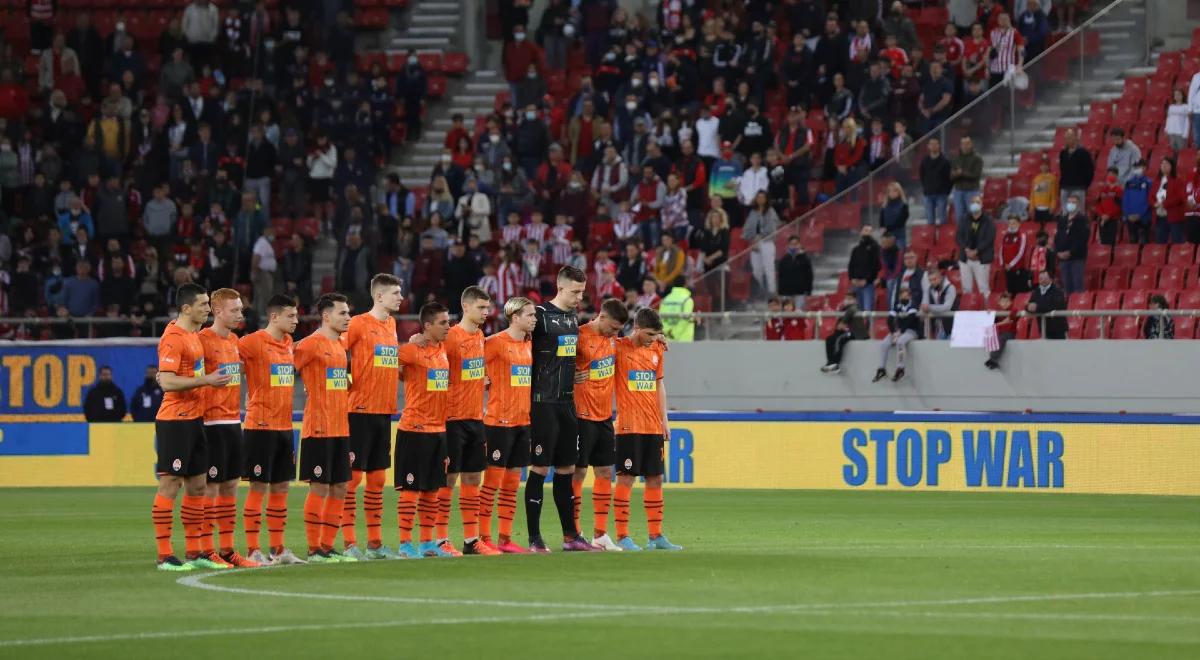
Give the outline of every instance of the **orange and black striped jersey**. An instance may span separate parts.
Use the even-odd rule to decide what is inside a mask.
[[[394,415],[398,411],[399,361],[399,345],[395,320],[390,315],[386,320],[380,321],[368,312],[352,317],[348,330],[342,337],[342,341],[350,352],[351,380],[349,394],[350,412],[358,413]]]
[[[447,420],[479,420],[483,419],[484,395],[484,334],[478,329],[473,333],[469,333],[457,324],[450,329],[444,342],[445,351],[450,369],[449,398],[447,413]]]
[[[617,382],[615,382],[617,414],[615,429],[616,434],[635,434],[660,435],[664,433],[662,422],[663,412],[658,398],[663,376],[663,358],[665,346],[657,341],[646,347],[636,346],[631,338],[625,337],[616,340],[615,366]]]
[[[294,353],[295,367],[302,379],[306,392],[306,397],[301,434],[303,438],[332,437],[348,437],[349,384],[345,346],[340,340],[332,340],[319,333],[315,332],[296,344]]]
[[[207,387],[201,388],[205,398],[204,422],[241,422],[240,407],[241,401],[242,367],[238,348],[239,338],[231,332],[225,338],[219,335],[209,326],[197,333],[203,348],[206,373],[220,372],[231,376],[230,381],[223,387]]]
[[[158,371],[190,378],[200,378],[205,375],[204,350],[197,333],[187,332],[172,321],[166,327],[158,345]],[[163,421],[197,419],[203,417],[205,404],[204,386],[185,391],[172,391],[164,392],[163,400],[155,419]]]
[[[576,384],[574,394],[577,418],[595,421],[606,421],[612,419],[613,403],[613,387],[615,368],[615,338],[602,336],[590,323],[579,327],[578,349],[576,355],[576,372],[586,372],[587,378],[584,382]]]
[[[445,426],[450,374],[449,364],[442,343],[420,346],[410,343],[401,347],[399,354],[405,386],[405,405],[399,424],[401,430],[423,433],[439,433],[445,431]]]
[[[293,359],[293,342],[290,335],[284,335],[283,339],[277,341],[264,329],[243,337],[239,343],[239,351],[243,364],[243,372],[248,392],[244,428],[248,430],[292,431],[292,410],[295,369]]]
[[[491,336],[486,340],[485,351],[486,372],[490,382],[487,407],[484,423],[489,426],[506,427],[526,426],[530,424],[532,365],[532,342],[514,339],[508,332],[502,331]]]

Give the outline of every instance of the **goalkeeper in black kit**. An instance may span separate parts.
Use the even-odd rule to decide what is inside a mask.
[[[531,397],[531,463],[525,493],[530,551],[544,553],[550,552],[541,535],[540,518],[544,493],[544,482],[550,467],[554,467],[553,495],[563,534],[563,551],[595,551],[579,533],[574,521],[574,496],[572,483],[578,452],[578,431],[574,401],[575,364],[578,338],[577,308],[583,296],[586,278],[582,270],[566,266],[558,272],[556,297],[536,308],[537,323],[532,336],[533,359]]]

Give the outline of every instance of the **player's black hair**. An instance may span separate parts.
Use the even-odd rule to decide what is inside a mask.
[[[636,313],[634,323],[635,327],[645,329],[660,331],[663,329],[662,321],[657,311],[650,308],[642,308]]]
[[[559,282],[567,281],[581,283],[586,283],[586,275],[582,269],[569,266],[565,266],[558,271],[557,280]]]
[[[176,294],[176,304],[181,309],[185,306],[189,306],[195,303],[198,297],[207,293],[203,286],[193,283],[188,283],[179,287]]]
[[[393,275],[388,273],[379,273],[374,276],[370,283],[370,289],[373,294],[377,288],[388,287],[401,286],[401,281]]]
[[[476,286],[469,286],[463,290],[460,299],[461,303],[465,304],[476,301],[491,301],[491,296],[484,290],[480,287]]]
[[[267,304],[267,311],[268,317],[273,314],[280,312],[283,308],[290,307],[298,307],[296,299],[290,296],[279,294],[271,296]]]
[[[325,310],[331,309],[339,302],[348,304],[348,299],[345,295],[338,293],[327,293],[320,296],[316,303],[315,307],[318,315],[322,315]]]
[[[422,306],[419,313],[420,322],[423,330],[426,323],[431,323],[442,313],[448,313],[448,309],[442,304],[435,302],[431,302]]]
[[[602,302],[600,308],[602,312],[614,320],[624,325],[629,319],[629,313],[623,302],[615,298],[609,298]]]

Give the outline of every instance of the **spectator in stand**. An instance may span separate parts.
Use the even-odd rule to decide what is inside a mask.
[[[664,198],[661,211],[662,229],[665,233],[671,233],[675,238],[677,242],[686,241],[691,228],[687,211],[688,191],[682,185],[680,176],[673,172],[667,176]]]
[[[959,154],[951,161],[951,179],[953,183],[952,200],[956,223],[962,223],[967,216],[970,200],[979,195],[983,170],[983,162],[981,157],[974,151],[972,138],[968,136],[961,137]]]
[[[98,191],[96,200],[97,212],[95,220],[96,237],[102,241],[106,241],[110,238],[117,238],[123,243],[129,238],[131,224],[126,204],[126,192],[122,189],[119,177],[115,175],[108,177],[105,187]]]
[[[346,237],[345,244],[340,247],[337,254],[335,270],[337,290],[346,292],[351,295],[356,308],[360,308],[367,303],[365,299],[370,279],[374,269],[372,250],[364,244],[362,233],[354,232]]]
[[[867,139],[866,156],[867,165],[872,172],[881,167],[892,157],[890,139],[884,128],[882,119],[877,117],[870,121],[870,134]]]
[[[897,301],[889,311],[887,322],[889,333],[880,343],[880,362],[872,382],[877,382],[887,377],[887,363],[890,352],[894,346],[897,352],[897,367],[892,382],[898,382],[904,378],[908,343],[919,337],[920,321],[917,304],[911,297],[911,292],[905,287],[898,291]]]
[[[999,360],[1008,342],[1016,337],[1016,318],[1012,308],[1012,295],[1008,292],[1002,292],[997,300],[996,321],[993,326],[997,339],[997,349],[989,352],[989,358],[985,362],[986,368],[994,370],[999,368]]]
[[[617,281],[625,291],[641,291],[642,283],[648,276],[647,260],[638,241],[630,241],[625,244],[625,251],[618,262]]]
[[[403,102],[405,110],[404,117],[406,125],[406,141],[413,143],[419,140],[422,132],[421,115],[424,101],[428,93],[428,78],[420,64],[415,50],[410,50],[407,55],[406,65],[397,77],[396,82],[398,99]]]
[[[894,181],[888,184],[884,199],[881,205],[879,226],[891,234],[902,251],[907,245],[907,230],[906,226],[909,218],[908,200],[900,183]]]
[[[930,64],[930,76],[923,86],[918,108],[925,119],[921,129],[923,133],[931,132],[943,123],[949,116],[953,109],[954,83],[950,78],[944,76],[944,68],[942,63],[936,61]]]
[[[947,201],[952,189],[951,164],[942,151],[940,138],[932,137],[927,142],[927,155],[922,159],[919,167],[922,190],[924,198],[926,221],[936,227],[947,222]]]
[[[157,375],[158,371],[155,365],[146,366],[143,382],[133,393],[129,401],[129,412],[133,422],[149,422],[153,421],[162,402],[163,392],[157,381]]]
[[[834,163],[836,170],[836,191],[840,193],[858,182],[865,175],[865,150],[866,144],[859,134],[857,124],[851,117],[842,122],[840,137],[834,151]]]
[[[215,45],[220,34],[221,22],[219,10],[210,0],[193,0],[184,11],[182,19],[182,29],[191,50],[190,55],[192,61],[202,66],[215,65]]]
[[[751,245],[750,260],[753,277],[763,291],[773,294],[777,291],[775,262],[776,252],[774,235],[781,226],[780,220],[774,209],[770,205],[766,190],[759,190],[754,196],[748,212],[742,234],[744,240]]]
[[[328,216],[327,208],[332,201],[332,187],[333,177],[338,165],[338,150],[325,133],[317,136],[316,146],[308,155],[306,161],[308,169],[308,191],[310,202],[316,205],[319,213],[323,216]]]
[[[515,91],[513,97],[513,102],[516,107],[522,107],[541,103],[547,92],[544,79],[540,76],[537,64],[531,62],[524,77],[513,84]]]
[[[691,247],[701,250],[701,267],[705,273],[710,273],[721,267],[728,259],[730,239],[730,231],[727,216],[719,211],[709,211],[706,215],[703,227],[695,231],[691,238]],[[719,294],[717,278],[707,277],[703,279],[708,283],[710,295]]]
[[[1006,291],[1010,293],[1020,293],[1029,291],[1031,286],[1028,264],[1030,253],[1028,248],[1026,235],[1020,231],[1021,220],[1019,216],[1014,214],[1009,216],[1005,233],[1001,238],[1000,249],[1000,256],[1005,275]]]
[[[912,295],[912,299],[919,302],[924,300],[928,282],[924,271],[919,267],[916,253],[908,249],[903,255],[903,266],[892,282],[887,283],[890,294],[888,302],[889,308],[896,303],[895,292],[902,288],[909,288]]]
[[[837,374],[841,373],[840,364],[843,358],[846,343],[851,340],[864,340],[869,337],[867,323],[860,314],[853,294],[848,291],[838,309],[841,314],[836,322],[834,331],[825,340],[825,347],[827,362],[821,369],[822,373]]]
[[[1051,172],[1050,163],[1047,157],[1043,157],[1039,165],[1039,174],[1035,175],[1031,184],[1031,196],[1030,203],[1034,210],[1035,220],[1043,227],[1051,220],[1059,200],[1059,181],[1057,175]]]
[[[854,114],[855,98],[854,93],[846,87],[845,78],[842,73],[835,73],[832,79],[832,91],[825,108],[826,115],[840,121],[844,121],[852,118]]]
[[[1114,143],[1110,149],[1107,164],[1107,169],[1117,169],[1118,185],[1123,185],[1128,178],[1130,172],[1136,162],[1142,159],[1141,151],[1134,143],[1126,138],[1124,129],[1118,127],[1111,130],[1110,134],[1114,139]]]
[[[1038,279],[1038,286],[1034,288],[1026,309],[1029,313],[1043,315],[1053,312],[1067,309],[1067,296],[1055,285],[1049,272],[1044,270],[1039,272]],[[1060,317],[1043,318],[1042,336],[1046,339],[1066,339],[1068,324],[1066,318]]]
[[[799,237],[792,235],[788,240],[786,253],[775,265],[777,277],[779,295],[791,300],[797,309],[804,310],[808,296],[812,294],[814,277],[812,263],[805,251]]]
[[[1155,224],[1157,243],[1161,244],[1174,243],[1183,243],[1185,238],[1185,226],[1186,194],[1184,180],[1177,176],[1175,160],[1169,158],[1163,158],[1151,196],[1156,220]]]
[[[70,245],[75,242],[76,230],[81,227],[85,229],[89,240],[95,236],[95,227],[91,215],[83,205],[82,200],[76,195],[72,194],[68,202],[68,209],[58,215],[57,223],[61,233],[63,245]],[[174,223],[172,218],[172,227]]]
[[[98,282],[91,277],[92,267],[90,262],[86,259],[78,259],[75,264],[75,276],[65,279],[62,286],[62,295],[61,304],[69,313],[72,318],[89,317],[96,314],[100,305],[100,287]]]
[[[957,223],[956,241],[960,250],[959,263],[964,293],[972,293],[976,287],[985,298],[990,294],[990,270],[994,255],[995,235],[995,226],[993,220],[984,212],[981,196],[975,195],[970,198],[967,216]]]
[[[803,105],[793,105],[788,112],[787,121],[777,134],[775,145],[781,157],[781,163],[784,168],[786,180],[794,188],[797,208],[807,207],[809,202],[808,182],[812,165],[812,150],[815,144],[815,140],[812,130],[805,125],[805,110]]]
[[[945,276],[941,270],[935,269],[928,273],[928,289],[925,296],[921,299],[920,308],[921,312],[931,316],[929,321],[930,333],[928,339],[947,339],[952,335],[953,317],[947,315],[959,309],[959,301],[957,289]]]
[[[1110,167],[1105,181],[1101,184],[1096,209],[1099,242],[1104,245],[1116,245],[1121,223],[1121,198],[1124,188],[1120,182],[1117,168]]]
[[[1059,220],[1057,232],[1054,241],[1054,247],[1060,267],[1064,293],[1068,295],[1086,290],[1085,281],[1085,266],[1090,236],[1090,228],[1088,219],[1079,208],[1079,197],[1074,194],[1068,197],[1064,215]]]
[[[990,31],[989,39],[991,44],[992,52],[988,69],[989,73],[989,87],[994,87],[1002,83],[1015,72],[1021,69],[1025,60],[1025,38],[1011,26],[1011,17],[1006,13],[1002,12],[997,15],[997,23],[995,28]]]
[[[254,304],[255,311],[259,318],[266,318],[266,303],[274,293],[277,262],[273,245],[275,235],[273,226],[267,225],[254,243],[251,254],[250,269],[250,280],[255,293]]]
[[[1172,317],[1165,314],[1148,316],[1143,325],[1143,337],[1147,339],[1173,339],[1175,335],[1175,327]],[[1150,310],[1164,312],[1169,309],[1169,305],[1165,297],[1160,294],[1150,296]]]
[[[1059,155],[1060,173],[1060,206],[1065,206],[1067,197],[1073,194],[1081,200],[1085,199],[1094,177],[1095,167],[1090,151],[1079,146],[1077,129],[1068,128],[1064,136],[1065,144]],[[1086,212],[1086,208],[1081,207],[1081,211]]]
[[[721,156],[711,164],[709,182],[709,198],[722,200],[721,207],[729,216],[731,226],[737,227],[741,226],[743,218],[741,205],[737,203],[740,192],[740,180],[743,174],[743,169],[740,161],[735,158],[731,142],[726,141],[721,144]]]
[[[125,395],[112,380],[113,374],[111,366],[103,365],[98,369],[98,381],[88,392],[85,397],[83,406],[86,420],[91,423],[113,423],[123,421],[127,411]]]
[[[667,193],[666,186],[655,172],[652,166],[647,164],[642,166],[641,173],[632,195],[632,209],[640,231],[643,242],[648,245],[657,245],[662,231],[662,222],[660,215]]]
[[[1193,147],[1200,148],[1200,72],[1196,72],[1192,77],[1189,82],[1187,97],[1188,110],[1190,115],[1191,141]]]
[[[660,247],[655,251],[654,276],[660,290],[666,291],[676,279],[682,275],[686,261],[686,254],[676,243],[673,236],[665,233],[661,238]]]
[[[513,142],[513,151],[519,164],[527,178],[532,180],[536,176],[539,165],[544,161],[551,143],[549,132],[544,121],[539,118],[537,105],[532,104],[525,106],[521,120],[517,126]]]
[[[466,236],[476,235],[481,241],[490,242],[491,238],[490,216],[492,211],[490,197],[478,191],[478,185],[475,179],[468,179],[465,184],[464,194],[459,198],[454,215],[462,229],[459,233]],[[470,279],[469,285],[479,279],[477,276]]]
[[[1060,31],[1071,32],[1075,30],[1075,16],[1077,0],[1056,0],[1055,5],[1058,17],[1058,25]]]
[[[761,192],[769,194],[770,181],[768,169],[762,163],[762,153],[755,152],[749,156],[749,167],[743,171],[738,181],[737,198],[742,207],[743,217],[755,207],[757,195]]]
[[[873,311],[876,296],[875,289],[875,282],[881,269],[880,250],[879,244],[874,237],[872,227],[867,225],[862,227],[860,234],[860,240],[851,251],[848,267],[848,275],[852,291],[855,296],[859,309],[866,311]]]
[[[1150,239],[1150,233],[1152,215],[1151,202],[1151,190],[1155,184],[1146,176],[1145,169],[1147,163],[1143,160],[1138,160],[1125,184],[1121,203],[1122,207],[1121,212],[1127,226],[1127,235],[1129,242],[1136,244],[1146,244]]]
[[[1025,10],[1018,15],[1017,22],[1018,30],[1025,41],[1025,56],[1028,61],[1035,58],[1045,49],[1047,40],[1052,32],[1046,14],[1042,10],[1039,0],[1028,0]]]
[[[571,171],[570,164],[565,161],[563,151],[557,143],[548,145],[548,159],[538,165],[535,171],[532,183],[533,191],[537,199],[538,206],[543,209],[543,213],[550,213],[558,204],[562,194],[567,188],[571,178]]]
[[[878,60],[871,60],[868,69],[868,77],[861,85],[858,91],[858,109],[864,119],[869,120],[877,117],[886,120],[891,92],[891,87],[884,71],[882,63]]]
[[[896,299],[895,288],[903,267],[903,261],[902,252],[896,243],[895,236],[889,232],[885,230],[880,239],[880,252],[881,268],[878,278],[885,288],[887,305],[893,305]]]
[[[780,341],[784,339],[785,325],[785,321],[777,316],[782,310],[782,302],[780,298],[773,296],[768,301],[768,315],[764,325],[764,339],[771,341]]]
[[[413,304],[424,304],[431,295],[436,299],[439,295],[443,279],[446,249],[436,247],[432,236],[422,235],[420,239],[420,250],[414,263],[411,286]],[[514,261],[519,269],[519,262],[513,257]],[[515,289],[509,295],[516,295]]]
[[[1188,143],[1189,121],[1188,117],[1189,111],[1186,94],[1182,88],[1173,89],[1172,102],[1168,107],[1166,121],[1163,129],[1172,151],[1177,152],[1186,147]]]

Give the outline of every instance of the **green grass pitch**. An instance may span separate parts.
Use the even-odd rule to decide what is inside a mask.
[[[5,604],[0,623],[0,658],[69,657],[157,658],[390,657],[520,657],[530,654],[582,657],[993,658],[1200,658],[1200,502],[1193,498],[996,494],[666,490],[666,530],[684,553],[473,557],[293,567],[251,571],[173,574],[154,571],[149,489],[49,489],[2,491],[3,560],[0,569]],[[293,491],[287,541],[302,551],[301,490]],[[394,493],[388,493],[384,530],[394,546]],[[645,542],[640,492],[635,494],[634,537]],[[543,512],[545,529],[555,528],[553,509]],[[590,499],[585,493],[584,527],[590,527]]]

